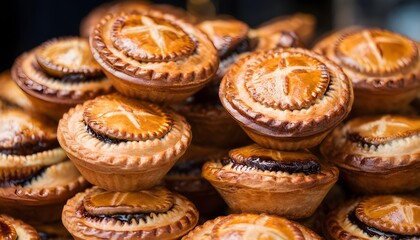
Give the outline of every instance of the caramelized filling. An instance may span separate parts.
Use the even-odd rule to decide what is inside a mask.
[[[248,40],[250,39],[244,39],[244,40],[237,44],[236,47],[223,53],[220,58],[221,60],[222,61],[226,59],[235,54],[239,54],[251,51],[252,50],[250,41]]]
[[[24,178],[16,179],[11,179],[4,181],[0,181],[0,187],[15,187],[20,186],[22,187],[29,186],[34,179],[36,179],[42,175],[48,168],[46,165],[45,167],[43,167],[39,170],[31,175],[28,176]]]
[[[398,240],[399,240],[420,239],[420,236],[407,236],[393,233],[385,232],[382,231],[373,227],[367,225],[360,221],[357,217],[355,213],[355,209],[349,213],[347,217],[350,222],[355,225],[365,233],[371,237],[379,237],[377,238],[383,237]]]
[[[122,142],[126,142],[128,141],[112,138],[111,138],[105,135],[100,134],[96,132],[91,128],[90,128],[88,124],[84,123],[87,131],[90,135],[94,137],[103,142],[110,144],[118,144]]]
[[[53,140],[36,142],[35,144],[31,143],[25,143],[16,145],[11,148],[4,148],[0,147],[0,154],[13,155],[23,156],[26,155],[30,155],[41,152],[53,149],[59,147],[59,142],[55,139]]]
[[[77,210],[77,214],[93,221],[101,221],[104,219],[110,220],[112,219],[120,221],[123,223],[132,223],[133,219],[138,225],[142,219],[145,222],[147,222],[147,217],[148,215],[151,219],[152,218],[151,213],[147,214],[143,213],[130,213],[124,214],[126,213],[116,214],[109,214],[111,215],[101,214],[95,215],[91,214],[85,209],[83,205],[81,205]],[[167,210],[170,211],[171,209]],[[158,215],[158,213],[155,214]]]
[[[245,166],[258,169],[263,171],[282,172],[286,172],[290,174],[298,173],[302,173],[306,175],[319,173],[321,167],[319,163],[315,161],[311,160],[307,161],[289,161],[291,162],[283,161],[275,161],[271,159],[266,159],[258,157],[250,157],[244,162],[240,163],[231,158],[225,158],[221,160],[223,166],[233,163],[233,167],[238,166]]]
[[[368,141],[362,137],[358,134],[354,133],[348,133],[347,136],[347,138],[351,141],[355,143],[358,143],[364,145],[368,145],[368,147],[374,146],[376,147],[380,145],[378,144],[374,144]]]
[[[3,221],[0,218],[0,239],[10,240],[15,239],[17,239],[16,232],[11,226],[7,224]]]

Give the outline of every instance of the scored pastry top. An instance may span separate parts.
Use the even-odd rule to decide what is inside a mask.
[[[90,39],[94,57],[106,71],[119,74],[128,81],[143,82],[148,85],[169,85],[176,88],[178,84],[185,86],[199,84],[210,80],[217,70],[218,60],[216,49],[206,35],[189,23],[170,14],[166,14],[159,11],[143,9],[136,9],[132,11],[115,13],[106,15],[95,28]]]
[[[167,134],[170,130],[172,125],[172,120],[166,111],[159,106],[150,103],[123,97],[119,95],[109,95],[105,96],[102,96],[87,103],[83,113],[85,123],[94,131],[115,139],[133,141],[144,141],[150,139],[161,138]]]
[[[335,126],[345,118],[350,110],[353,98],[351,83],[338,66],[316,53],[301,48],[280,48],[273,50],[253,53],[240,59],[229,71],[225,76],[222,82],[219,94],[223,105],[235,119],[251,128],[272,136],[305,136],[314,134]]]
[[[75,37],[71,37],[73,38],[57,39],[51,40],[45,43],[38,48],[35,54],[38,64],[46,71],[53,76],[58,77],[62,77],[68,74],[82,74],[88,77],[97,77],[103,74],[99,66],[94,59],[91,53],[88,42],[84,39]]]

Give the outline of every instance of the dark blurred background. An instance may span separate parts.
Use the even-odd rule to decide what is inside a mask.
[[[171,4],[186,9],[198,5],[207,4],[208,14],[228,14],[248,23],[251,27],[255,27],[264,22],[276,16],[288,15],[298,12],[311,13],[317,17],[317,37],[331,30],[351,25],[376,26],[391,29],[410,36],[416,40],[420,40],[420,0],[293,0],[165,0],[154,0],[149,2]],[[65,1],[49,0],[13,0],[3,4],[3,12],[0,17],[2,23],[2,38],[0,64],[0,71],[10,68],[15,58],[20,54],[36,46],[49,39],[60,36],[70,36],[79,34],[79,26],[81,19],[89,13],[93,8],[110,1],[102,0],[69,0]]]

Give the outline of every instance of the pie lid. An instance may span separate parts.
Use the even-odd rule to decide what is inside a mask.
[[[33,147],[45,147],[45,145],[56,142],[56,125],[48,120],[47,119],[28,114],[22,110],[14,109],[9,109],[1,112],[0,117],[0,151],[6,149],[15,149],[32,146]]]
[[[294,224],[292,222],[280,217],[274,217],[266,215],[246,214],[239,215],[231,215],[224,218],[214,226],[210,235],[212,239],[242,239],[246,240],[257,239],[261,240],[266,239],[304,239],[304,236],[301,230]]]
[[[302,52],[296,52],[289,49],[284,51],[260,56],[254,63],[250,65],[245,74],[245,87],[251,97],[257,102],[266,106],[283,110],[299,110],[307,107],[313,104],[319,99],[323,97],[329,84],[330,79],[329,72],[326,65],[319,60]]]
[[[210,20],[206,20],[198,24],[197,27],[206,33],[209,37],[218,51],[220,56],[224,56],[228,52],[233,49],[241,42],[246,39],[249,31],[249,28],[247,24],[241,21],[234,19],[214,19]]]
[[[420,199],[414,197],[396,196],[377,196],[375,197],[371,197],[361,201],[356,207],[355,212],[357,218],[366,225],[371,226],[384,232],[390,232],[405,235],[420,235]]]
[[[196,44],[193,38],[178,25],[168,19],[161,18],[154,16],[133,12],[130,14],[120,16],[112,25],[111,38],[114,46],[125,54],[139,61],[154,62],[179,60],[192,54],[196,48]]]
[[[335,53],[344,65],[354,70],[367,74],[377,75],[390,74],[400,71],[405,68],[412,65],[418,61],[418,50],[415,42],[397,33],[379,29],[366,29],[349,32],[342,35],[337,42],[334,48]]]
[[[6,219],[1,216],[0,217],[0,239],[7,240],[14,240],[18,239],[18,235],[15,228],[14,228],[13,224]]]
[[[96,133],[115,139],[126,141],[143,141],[157,139],[164,137],[171,129],[173,122],[167,111],[158,105],[147,102],[125,97],[117,94],[112,94],[98,97],[90,101],[85,103],[84,108],[83,117],[86,124]]]
[[[384,116],[367,117],[363,117],[351,120],[348,125],[347,136],[352,139],[356,141],[377,145],[381,144],[385,144],[391,141],[400,139],[416,135],[420,133],[420,117],[410,117],[395,115],[382,115]]]
[[[250,159],[255,158],[270,160],[280,162],[293,162],[318,161],[318,158],[310,152],[303,150],[293,152],[273,150],[273,149],[264,148],[256,144],[234,149],[229,152],[229,157],[238,162],[245,162]]]
[[[47,72],[53,76],[58,77],[63,77],[70,74],[82,74],[87,77],[97,77],[103,75],[100,67],[94,59],[90,49],[88,41],[85,39],[77,37],[69,37],[65,38],[55,39],[48,41],[36,50],[35,55],[38,64]]]
[[[87,212],[93,215],[105,215],[122,214],[145,213],[163,213],[168,211],[174,204],[174,196],[170,191],[162,187],[156,187],[152,189],[135,192],[112,192],[100,189],[88,193],[83,200],[83,205]]]

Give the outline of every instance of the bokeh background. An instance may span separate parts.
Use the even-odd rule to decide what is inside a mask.
[[[316,39],[334,29],[352,25],[370,26],[386,28],[402,33],[420,41],[420,0],[165,0],[151,0],[148,2],[170,4],[186,9],[193,14],[201,16],[212,16],[216,14],[227,14],[246,22],[253,28],[274,17],[288,15],[298,12],[310,13],[317,17],[317,35]],[[23,52],[29,50],[47,40],[55,37],[79,35],[79,23],[93,8],[110,1],[104,0],[13,0],[3,4],[3,9],[0,19],[2,23],[0,69],[2,71],[11,67],[15,58]]]

